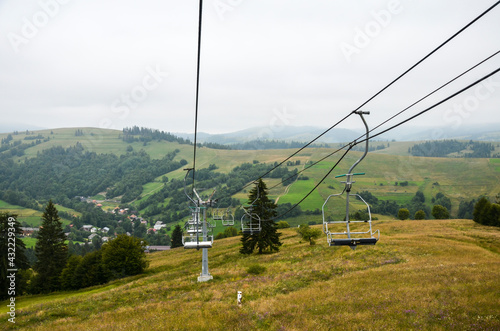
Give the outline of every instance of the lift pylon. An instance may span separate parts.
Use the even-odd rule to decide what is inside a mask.
[[[191,233],[188,230],[188,236],[183,236],[183,244],[185,249],[202,249],[202,272],[198,278],[199,283],[213,279],[213,277],[208,270],[208,248],[211,248],[213,243],[213,234],[210,233],[213,227],[207,222],[206,211],[207,207],[211,207],[213,203],[211,199],[216,191],[214,190],[210,197],[206,200],[201,199],[195,188],[193,188],[193,192],[196,197],[196,200],[187,193],[187,189],[186,180],[192,168],[186,169],[187,171],[184,181],[184,191],[189,200],[194,204],[191,220],[187,222]]]

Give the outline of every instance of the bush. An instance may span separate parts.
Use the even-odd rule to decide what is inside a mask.
[[[219,233],[215,236],[215,240],[227,238],[237,236],[238,234],[238,232],[236,228],[232,227],[227,227],[224,231]]]
[[[278,222],[277,223],[277,228],[281,229],[285,228],[289,228],[290,226],[288,222],[284,221],[280,221]]]
[[[400,208],[398,212],[398,218],[401,220],[405,220],[409,218],[410,214],[409,210],[406,208]]]
[[[120,235],[102,247],[102,261],[115,278],[119,278],[138,274],[144,271],[148,265],[142,242],[139,238],[125,235]]]
[[[422,210],[420,210],[415,213],[414,218],[416,220],[422,220],[426,219],[426,215],[424,211]]]
[[[435,205],[432,210],[432,216],[436,219],[447,219],[450,217],[449,212],[447,208],[440,205]]]
[[[307,224],[301,224],[297,230],[298,234],[305,240],[309,241],[310,245],[315,245],[315,239],[316,239],[320,236],[322,232],[320,229],[316,228],[312,228]]]
[[[266,271],[266,267],[262,266],[258,264],[254,264],[250,266],[249,266],[247,270],[247,273],[257,275],[264,273]]]

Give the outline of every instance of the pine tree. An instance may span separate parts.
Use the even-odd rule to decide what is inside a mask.
[[[183,246],[182,242],[182,238],[183,232],[181,227],[179,226],[181,225],[176,225],[172,233],[171,244],[171,248],[181,247]]]
[[[66,265],[68,254],[68,248],[65,243],[66,237],[63,231],[62,224],[58,215],[58,212],[51,200],[48,203],[42,216],[42,224],[38,233],[38,237],[35,249],[35,253],[38,260],[34,267],[37,274],[34,281],[34,291],[45,293],[53,291],[60,290],[60,278],[62,271]]]
[[[241,239],[242,245],[239,253],[246,254],[252,254],[255,249],[257,249],[259,254],[263,253],[267,250],[277,252],[282,244],[279,239],[281,234],[277,232],[277,227],[273,219],[273,218],[277,216],[277,206],[273,201],[268,198],[267,185],[260,179],[249,193],[249,204],[253,203],[252,213],[256,214],[260,217],[261,223],[261,229],[258,233],[244,234]]]
[[[487,216],[489,213],[491,207],[491,203],[487,198],[483,196],[477,202],[474,206],[473,215],[473,220],[478,223],[481,224],[485,225],[487,222],[488,217]]]

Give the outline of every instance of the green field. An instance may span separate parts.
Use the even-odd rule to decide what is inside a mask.
[[[23,222],[27,223],[31,227],[37,227],[41,224],[42,220],[41,219],[43,212],[23,207],[22,206],[12,205],[4,201],[0,200],[0,212],[9,213],[17,215],[17,220],[22,224]],[[58,205],[55,207],[59,210],[63,210],[71,213],[75,215],[81,216],[81,214],[71,209],[67,208]],[[61,217],[61,222],[65,225],[70,224],[72,221],[62,218]]]
[[[323,235],[314,247],[301,240],[294,229],[281,229],[283,243],[279,253],[244,256],[237,252],[240,246],[239,237],[217,240],[209,251],[209,270],[215,279],[199,284],[197,278],[201,270],[201,251],[180,249],[149,254],[150,266],[144,274],[73,292],[65,292],[16,298],[16,325],[3,323],[3,329],[44,330],[200,330],[396,330],[500,330],[500,283],[498,277],[500,270],[500,229],[478,225],[469,220],[429,220],[425,221],[374,221],[374,228],[381,230],[381,240],[374,246],[359,247],[354,251],[346,247],[339,248],[329,247]],[[255,265],[263,267],[262,274],[249,274],[249,267]],[[239,307],[236,302],[237,291],[243,291],[243,304]],[[2,302],[0,312],[5,315],[7,311],[6,302]]]
[[[495,171],[500,172],[500,159],[490,159],[490,163],[491,163],[495,170]]]
[[[493,197],[500,192],[500,159],[428,158],[409,156],[407,152],[413,142],[391,142],[389,148],[369,153],[365,159],[355,168],[354,172],[365,172],[365,176],[356,176],[352,192],[368,191],[381,200],[393,200],[400,204],[410,201],[418,190],[423,192],[429,205],[432,197],[441,192],[452,200],[452,216],[456,215],[460,201],[469,200],[484,195]],[[161,158],[166,154],[178,149],[176,160],[186,159],[190,166],[193,156],[193,146],[161,141],[151,141],[147,145],[137,142],[131,144],[121,141],[121,131],[90,128],[82,128],[84,136],[75,136],[76,128],[37,131],[32,134],[40,134],[50,140],[25,150],[26,155],[15,160],[22,163],[25,158],[34,157],[42,150],[54,146],[71,147],[79,141],[87,150],[102,153],[125,154],[129,144],[136,152],[142,149],[155,158]],[[215,171],[226,173],[245,162],[251,163],[255,161],[269,163],[280,162],[296,150],[269,150],[257,151],[217,150],[206,148],[197,148],[197,168],[204,168],[213,163],[219,168]],[[296,204],[318,183],[340,158],[344,151],[340,151],[301,174],[309,179],[296,181],[288,187],[281,185],[278,179],[265,179],[269,187],[277,186],[268,192],[272,199],[279,198],[279,203],[287,203]],[[328,195],[342,192],[344,185],[340,182],[346,178],[334,178],[338,175],[345,174],[349,168],[363,153],[351,151],[338,166],[300,205],[302,210],[312,210],[320,209]],[[162,177],[166,175],[170,179],[184,179],[185,172],[182,168],[155,178],[152,182],[144,184],[141,196],[131,204],[137,206],[138,202],[142,201],[162,188]],[[334,151],[338,146],[330,148],[309,148],[302,151],[292,158],[291,162],[300,161],[300,171],[307,164],[318,161]],[[15,212],[19,214],[19,220],[33,226],[40,225],[41,212],[10,205],[0,201],[0,210]],[[248,188],[233,196],[243,203],[247,201]],[[103,209],[108,210],[118,206],[117,202],[103,201]],[[23,141],[26,136],[26,132],[21,132],[12,139]],[[77,212],[58,206],[59,210],[80,216]],[[409,185],[404,187],[394,185],[407,180]],[[105,197],[103,192],[93,198],[100,200]],[[0,138],[5,138],[8,134],[0,134]],[[170,198],[163,201],[164,206]],[[68,224],[68,220],[63,221]]]

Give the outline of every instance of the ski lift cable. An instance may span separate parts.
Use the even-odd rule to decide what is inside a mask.
[[[343,159],[348,153],[352,148],[355,144],[350,144],[349,147],[335,164],[325,175],[302,199],[282,214],[275,217],[271,220],[274,220],[282,217],[291,211],[303,202],[313,191],[317,189],[317,188],[331,173]]]
[[[196,87],[195,104],[195,122],[194,135],[193,158],[193,172],[192,176],[193,180],[193,190],[195,186],[196,153],[197,139],[198,112],[199,102],[199,91],[200,69],[201,42],[202,24],[202,18],[203,0],[199,0],[199,11],[198,34],[197,57]]]
[[[289,212],[295,208],[311,194],[326,178],[333,170],[349,151],[356,145],[374,138],[395,128],[399,126],[424,114],[434,108],[451,99],[467,90],[499,72],[500,68],[495,70],[479,79],[465,87],[440,101],[432,106],[405,120],[381,132],[371,136],[358,141],[351,142],[348,149],[337,162],[327,174],[319,181],[317,185],[296,204],[292,206],[289,210],[274,218],[276,219],[285,215]]]
[[[500,1],[498,1],[490,7],[485,11],[478,16],[455,33],[450,37],[429,53],[416,63],[391,82],[386,86],[374,95],[355,110],[354,109],[353,113],[357,111],[380,94],[405,75],[427,59],[452,40],[457,36],[468,28],[485,15],[500,3]]]
[[[316,162],[312,163],[308,166],[304,167],[305,168],[299,171],[295,174],[290,176],[273,186],[268,189],[270,190],[280,185],[294,177],[298,176],[298,175],[316,165],[321,162],[330,157],[349,146],[350,144],[354,142],[353,140],[352,142],[348,143],[331,153],[330,153]]]
[[[375,130],[416,105],[437,92],[471,71],[500,53],[500,50],[499,50],[468,69],[434,90],[413,103],[402,110],[381,123],[369,131],[370,134]],[[298,176],[298,175],[314,166],[324,160],[335,154],[341,150],[345,148],[350,144],[355,142],[359,139],[363,138],[364,134],[359,137],[346,144],[338,149],[319,160],[311,164],[303,169],[283,180],[279,183],[269,188],[272,189],[280,185],[294,177]]]
[[[500,68],[497,69],[479,79],[449,96],[445,98],[433,105],[410,117],[386,129],[371,136],[371,138],[374,138],[398,127],[405,123],[410,121],[422,115],[436,107],[451,99],[467,90],[499,72]],[[358,142],[361,143],[367,139],[364,139]]]
[[[344,121],[354,113],[354,111],[353,111],[340,120],[315,138],[302,147],[300,148],[282,161],[278,164],[256,179],[254,180],[242,187],[242,190],[251,185],[251,184],[259,179],[263,178],[277,168],[306,148],[316,141],[321,137],[331,130]]]
[[[379,124],[369,131],[370,133],[393,119],[406,111],[437,92],[450,84],[479,66],[492,58],[500,53],[500,50],[494,53],[478,63],[468,69],[447,82],[421,98],[413,103],[394,115]],[[358,139],[363,138],[364,134],[357,138]]]
[[[345,120],[353,114],[358,111],[368,103],[378,96],[387,89],[408,73],[427,59],[468,28],[484,16],[499,4],[500,4],[500,0],[499,0],[455,33],[438,46],[425,56],[384,87],[363,103],[354,110],[347,115],[341,120],[329,128],[295,152],[289,156],[277,165],[258,178],[263,178],[275,169],[307,147]],[[242,189],[247,187],[251,184],[246,184]]]
[[[375,98],[392,85],[448,43],[457,36],[476,22],[499,4],[500,4],[500,0],[499,0],[482,13],[459,30],[433,50],[412,66],[371,97],[354,110],[332,126],[278,164],[264,174],[258,177],[258,179],[264,177],[272,171],[294,156],[317,140],[339,124],[346,120],[349,117]],[[196,105],[195,126],[195,140],[194,149],[193,172],[193,186],[195,174],[194,174],[196,150],[197,118],[198,106],[199,76],[201,40],[201,34],[202,0],[200,0],[200,13],[199,22],[198,45],[198,57],[197,80]],[[422,112],[398,124],[371,137],[371,139],[394,128],[422,114]],[[289,210],[285,212],[282,216],[290,211],[298,205],[309,196],[312,192],[329,174],[333,169],[322,179],[318,185],[301,200]],[[344,157],[351,148],[368,139],[364,139],[360,141],[354,140],[354,144],[350,143],[349,148],[339,161]],[[256,181],[253,180],[241,188],[244,189]],[[456,95],[454,95],[438,103],[440,104]],[[425,112],[433,108],[438,105],[437,103],[435,106],[431,107],[424,111]],[[331,154],[334,155],[337,151]]]

